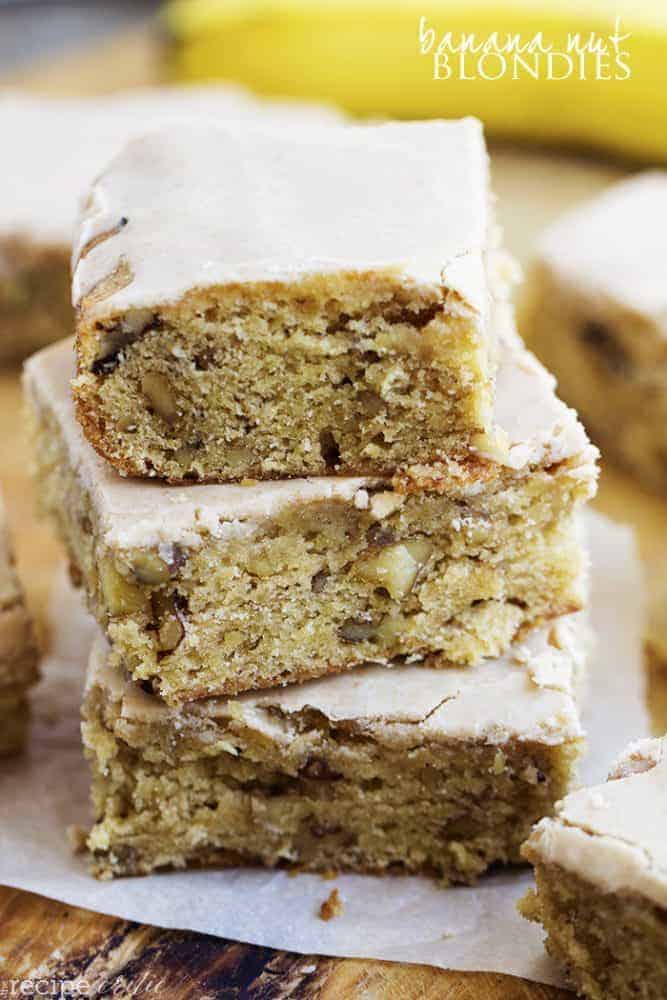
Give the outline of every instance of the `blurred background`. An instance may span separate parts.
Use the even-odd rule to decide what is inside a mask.
[[[45,0],[0,0],[0,71],[6,74],[29,66],[33,62],[74,51],[79,47],[94,43],[144,22],[159,10],[158,0],[118,0],[114,2],[49,2]]]
[[[326,0],[120,0],[112,2],[46,2],[42,0],[0,0],[0,77],[25,76],[30,69],[117,38],[112,63],[101,62],[99,75],[85,80],[87,91],[103,91],[142,82],[232,80],[260,93],[330,101],[357,115],[413,118],[475,114],[484,119],[489,134],[534,143],[564,145],[646,162],[667,159],[667,89],[664,85],[667,48],[667,4],[662,0]],[[141,63],[130,41],[142,33],[147,43]],[[514,56],[502,48],[514,38]],[[539,52],[546,44],[556,51],[551,56]],[[457,49],[467,44],[470,48],[463,59]],[[68,89],[76,89],[77,81],[71,76]]]
[[[661,0],[389,0],[137,0],[106,2],[49,2],[45,0],[0,0],[0,83],[40,94],[92,95],[136,86],[221,80],[243,85],[255,93],[328,102],[356,116],[420,118],[475,114],[482,119],[492,146],[500,214],[511,250],[523,261],[530,255],[536,233],[562,210],[639,165],[667,161],[667,5]],[[542,59],[538,67],[527,52],[516,70],[502,55],[470,56],[464,65],[453,51],[438,60],[436,49],[448,37],[455,48],[466,34],[478,45],[489,38],[516,35],[525,43],[541,37],[562,52],[572,37],[586,54],[565,67],[562,54],[551,69]],[[600,58],[593,49],[602,44],[612,55]],[[629,73],[615,72],[626,62]]]

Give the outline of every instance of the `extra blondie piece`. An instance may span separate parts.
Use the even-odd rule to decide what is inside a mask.
[[[522,901],[521,910],[528,919],[542,923],[547,933],[546,949],[564,965],[579,995],[596,1000],[663,1000],[667,995],[667,738],[641,741],[631,746],[605,784],[573,793],[557,806],[555,818],[540,822],[522,851],[535,867],[537,890]]]
[[[221,482],[331,474],[385,475],[413,463],[432,463],[462,451],[490,425],[495,361],[488,254],[493,239],[487,157],[480,123],[470,120],[281,131],[225,129],[164,131],[129,144],[93,187],[75,240],[73,289],[77,312],[78,379],[74,382],[78,416],[91,443],[120,471],[137,476]]]
[[[70,334],[73,326],[70,278],[71,241],[79,199],[99,172],[129,138],[170,121],[218,121],[269,118],[282,124],[339,121],[339,115],[327,109],[293,102],[259,101],[238,88],[216,86],[196,88],[169,88],[142,90],[95,98],[38,98],[9,91],[0,96],[0,132],[3,138],[2,165],[5,194],[0,199],[0,365],[18,360],[47,344]]]
[[[568,788],[582,743],[575,694],[586,651],[578,615],[533,633],[504,657],[472,668],[433,669],[431,665],[367,666],[353,673],[243,696],[236,700],[208,699],[174,711],[109,665],[104,641],[94,646],[83,711],[83,740],[92,765],[95,823],[88,840],[94,872],[101,877],[147,873],[157,868],[212,864],[294,864],[308,870],[339,869],[382,872],[393,869],[436,873],[447,882],[472,882],[493,863],[518,861],[520,845],[535,820],[552,812],[556,801]]]
[[[5,510],[0,496],[0,757],[21,750],[26,737],[29,718],[27,691],[37,680],[37,650],[32,625],[14,567],[7,529]]]
[[[667,173],[650,172],[618,184],[556,223],[541,241],[526,304],[524,330],[530,345],[557,377],[564,398],[579,410],[581,417],[600,446],[650,487],[667,493],[667,299],[664,262],[667,250],[664,219],[667,214]]]
[[[381,663],[438,652],[457,663],[472,663],[505,650],[519,630],[583,606],[585,590],[575,511],[595,491],[596,455],[574,413],[554,397],[550,378],[524,348],[508,349],[500,370],[498,404],[504,430],[492,442],[504,441],[504,463],[472,454],[431,480],[432,469],[414,469],[397,490],[388,479],[332,477],[250,484],[169,486],[161,482],[121,478],[91,449],[76,420],[69,392],[72,363],[71,341],[41,351],[26,364],[26,390],[34,412],[38,486],[43,506],[52,515],[95,614],[112,643],[112,658],[171,703],[301,680],[353,667],[370,660]]]

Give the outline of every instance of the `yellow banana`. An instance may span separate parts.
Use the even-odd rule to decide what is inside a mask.
[[[356,114],[401,117],[447,117],[476,113],[492,133],[536,141],[566,143],[600,148],[642,160],[667,160],[667,0],[466,0],[181,0],[170,0],[163,14],[170,43],[166,51],[172,77],[189,80],[223,78],[240,82],[261,93],[329,100]]]

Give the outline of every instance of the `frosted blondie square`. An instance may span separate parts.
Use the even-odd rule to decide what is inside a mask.
[[[472,882],[495,862],[518,862],[520,845],[536,819],[549,814],[570,784],[583,741],[575,696],[586,653],[581,623],[577,615],[535,632],[501,659],[470,668],[435,669],[432,659],[423,665],[366,666],[352,673],[242,696],[236,700],[208,699],[174,710],[109,664],[106,644],[101,638],[93,649],[83,710],[83,741],[92,766],[95,823],[87,840],[94,873],[101,877],[147,874],[155,869],[190,865],[291,864],[307,870],[392,871],[429,872],[449,883]]]
[[[25,605],[24,597],[14,567],[7,526],[4,506],[0,496],[0,757],[20,750],[25,740],[29,718],[27,692],[37,679],[37,651],[31,620]]]
[[[0,364],[18,361],[48,343],[70,335],[73,325],[70,275],[71,241],[80,198],[100,171],[130,137],[173,121],[249,121],[263,117],[287,126],[339,121],[340,116],[328,108],[298,102],[260,100],[232,85],[199,87],[139,89],[99,97],[37,97],[7,90],[0,98],[0,133],[3,137],[3,194],[0,198]]]
[[[521,910],[528,919],[542,923],[547,933],[546,948],[564,966],[578,995],[594,1000],[662,1000],[667,994],[667,738],[634,743],[615,767],[608,783],[574,792],[557,805],[555,818],[540,822],[522,851],[535,868],[537,890],[522,901]]]
[[[530,346],[557,377],[563,397],[578,410],[589,431],[604,451],[625,466],[647,485],[661,492],[667,492],[667,289],[664,264],[667,247],[664,220],[667,210],[667,173],[648,172],[618,184],[555,223],[541,239],[525,303],[523,329]]]
[[[122,478],[101,459],[82,435],[71,401],[72,346],[66,341],[35,356],[27,363],[25,385],[34,417],[38,491],[68,549],[76,577],[84,583],[91,608],[112,643],[112,659],[171,703],[296,681],[352,668],[368,661],[380,663],[437,652],[455,663],[466,664],[503,652],[520,630],[582,607],[585,596],[584,559],[575,522],[577,510],[595,490],[596,455],[574,413],[556,399],[549,376],[521,346],[508,347],[499,374],[497,408],[502,425],[488,443],[503,459],[474,454],[440,469],[416,467],[398,483],[378,478],[330,477],[248,484],[169,486],[161,482]]]
[[[90,441],[119,471],[136,476],[220,482],[333,474],[386,475],[413,463],[433,463],[465,450],[476,434],[487,432],[491,417],[495,355],[491,298],[504,287],[499,264],[490,272],[489,255],[496,240],[491,216],[487,157],[480,123],[470,120],[286,130],[248,129],[170,130],[131,142],[94,184],[75,239],[73,295],[77,310],[78,377],[74,385],[78,416]]]

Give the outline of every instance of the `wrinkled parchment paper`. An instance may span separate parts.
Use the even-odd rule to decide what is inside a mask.
[[[119,917],[166,927],[192,930],[303,953],[426,963],[450,969],[502,972],[557,985],[562,983],[558,970],[544,954],[540,929],[520,919],[515,904],[532,882],[530,873],[520,870],[493,875],[474,888],[441,889],[431,880],[415,877],[339,876],[334,883],[315,876],[256,870],[194,871],[100,883],[88,876],[83,858],[72,855],[65,831],[68,825],[88,822],[88,772],[79,744],[78,717],[82,678],[94,626],[62,575],[59,579],[53,603],[54,649],[44,665],[44,679],[35,695],[35,723],[31,747],[25,759],[0,763],[0,883]],[[612,760],[629,741],[648,734],[648,720],[643,704],[643,673],[641,663],[642,583],[632,531],[590,514],[587,523],[593,566],[592,620],[597,633],[585,719],[591,748],[581,771],[584,782],[602,780]],[[327,923],[317,918],[317,909],[336,885],[344,902],[343,914]]]

